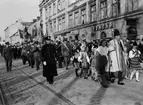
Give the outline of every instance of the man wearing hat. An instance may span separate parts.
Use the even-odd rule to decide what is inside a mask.
[[[114,39],[109,42],[109,56],[111,60],[110,73],[111,71],[112,77],[111,82],[114,83],[115,78],[115,74],[117,71],[118,77],[118,84],[120,85],[124,85],[123,81],[122,83],[123,77],[123,71],[125,71],[126,64],[125,66],[125,60],[123,55],[124,51],[124,45],[122,40],[121,39],[120,33],[118,29],[114,29]]]
[[[46,77],[47,81],[48,82],[50,83],[48,84],[53,84],[54,80],[54,76],[57,76],[57,72],[56,57],[56,49],[54,45],[50,43],[52,42],[51,41],[50,37],[45,37],[45,42],[46,42],[44,46],[42,47],[41,52],[41,57],[43,65],[43,76]]]
[[[3,51],[3,55],[6,63],[7,72],[11,71],[12,67],[12,56],[13,54],[12,49],[9,43],[9,42],[4,43],[6,44],[6,45]]]

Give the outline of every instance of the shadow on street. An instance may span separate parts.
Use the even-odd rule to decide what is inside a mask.
[[[101,103],[102,98],[103,98],[105,93],[107,89],[108,88],[105,88],[101,86],[97,91],[95,95],[94,94],[90,100],[90,104],[88,105],[100,105]]]
[[[78,79],[76,76],[72,81],[69,82],[71,83],[69,83],[57,94],[61,96],[62,95],[68,92],[71,88],[76,82]],[[53,103],[58,102],[58,100],[55,96],[48,104],[49,105],[53,105]],[[71,101],[66,98],[63,98],[61,97],[62,100],[66,102],[70,105],[74,105]]]

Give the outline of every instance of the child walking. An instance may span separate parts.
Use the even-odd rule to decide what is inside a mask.
[[[85,47],[84,47],[82,48],[81,49],[79,54],[78,61],[79,61],[81,65],[81,70],[82,68],[81,73],[81,74],[85,80],[86,79],[88,78],[88,73],[90,61],[89,57],[85,49]]]
[[[99,46],[93,46],[92,49],[91,59],[90,57],[91,61],[91,68],[90,66],[91,70],[91,79],[95,81],[99,80],[98,79],[98,74],[96,68],[96,51],[98,47]]]
[[[129,53],[130,62],[130,66],[132,70],[130,77],[130,80],[132,80],[135,73],[136,79],[136,81],[139,82],[139,70],[141,70],[142,69],[140,63],[140,59],[139,59],[141,54],[139,50],[137,50],[137,44],[135,41],[133,44],[133,48],[132,49]]]
[[[71,60],[72,60],[73,63],[75,68],[75,73],[78,78],[79,74],[79,72],[78,74],[79,68],[79,64],[78,60],[79,54],[79,49],[77,49],[74,51],[74,55]]]

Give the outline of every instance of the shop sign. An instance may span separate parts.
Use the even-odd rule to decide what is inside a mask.
[[[113,28],[113,22],[109,22],[105,23],[97,25],[95,29],[97,30],[95,31],[103,30],[111,28]]]

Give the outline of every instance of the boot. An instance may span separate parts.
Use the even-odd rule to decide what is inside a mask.
[[[118,85],[126,85],[121,81],[123,80],[122,76],[122,72],[120,70],[118,73]]]
[[[136,81],[139,82],[139,72],[137,70],[136,75]]]

